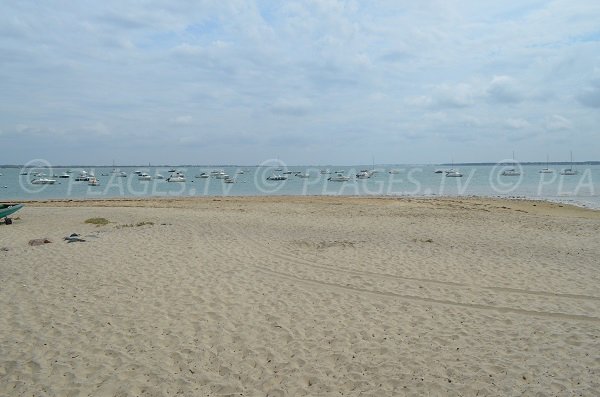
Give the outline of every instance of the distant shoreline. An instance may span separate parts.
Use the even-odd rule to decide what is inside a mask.
[[[469,162],[417,164],[405,164],[401,163],[395,164],[375,164],[376,167],[418,166],[492,166],[500,164],[540,165],[600,165],[600,160],[592,160],[588,161],[573,161],[575,162],[563,161],[545,162],[541,161],[533,162],[506,161],[498,162]],[[204,167],[208,168],[231,167],[256,168],[266,168],[273,167],[273,165],[247,165],[225,164],[191,164],[171,165],[167,164],[149,165],[79,165],[57,165],[49,167],[43,165],[27,166],[27,168],[118,168],[122,167],[129,168],[157,168],[180,167]],[[320,164],[316,165],[306,164],[298,164],[280,165],[284,167],[361,167],[368,164],[352,164],[348,165],[340,164]],[[27,165],[4,164],[6,165],[0,165],[0,169],[5,168],[23,168]]]

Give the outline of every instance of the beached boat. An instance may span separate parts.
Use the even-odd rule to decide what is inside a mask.
[[[9,216],[23,207],[23,204],[0,204],[0,219]]]

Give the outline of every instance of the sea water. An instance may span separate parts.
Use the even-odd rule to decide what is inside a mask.
[[[600,209],[600,165],[575,165],[578,175],[561,175],[560,171],[566,165],[549,165],[554,173],[540,173],[541,165],[474,165],[457,167],[464,177],[454,178],[434,172],[440,166],[428,165],[289,166],[278,164],[266,164],[261,166],[119,167],[126,176],[111,172],[112,167],[85,167],[71,168],[70,178],[66,179],[56,177],[69,169],[61,167],[0,168],[0,201],[38,200],[49,199],[93,199],[139,197],[247,196],[296,195],[399,196],[429,197],[448,196],[472,196],[541,199]],[[79,182],[74,179],[82,170],[93,173],[100,182],[100,186],[90,186],[84,181]],[[234,179],[234,183],[227,183],[213,176],[206,178],[195,177],[202,173],[209,173],[214,170],[221,170]],[[33,185],[34,172],[42,172],[46,178],[56,179],[55,185]],[[170,168],[175,168],[186,176],[186,182],[167,182]],[[162,174],[165,178],[140,181],[134,171],[145,172],[152,176]],[[351,177],[350,181],[338,182],[327,180],[337,172]],[[369,179],[358,179],[354,176],[361,170],[376,170]],[[266,178],[275,174],[282,174],[288,170],[293,173],[284,175],[289,179],[282,181],[271,181]],[[508,168],[515,168],[521,173],[517,176],[503,176],[502,171]],[[309,174],[308,179],[295,176],[296,172]]]

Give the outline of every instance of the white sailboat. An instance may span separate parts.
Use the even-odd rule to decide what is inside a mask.
[[[564,169],[559,173],[562,175],[570,176],[573,175],[577,175],[578,173],[578,171],[573,169],[572,164],[573,160],[572,159],[572,150],[570,153],[570,164],[571,164],[569,168]]]
[[[547,155],[546,167],[540,170],[539,173],[552,173],[555,171],[551,169],[550,170],[548,166],[549,164],[549,156]]]
[[[454,169],[453,158],[451,164],[452,165],[452,169],[451,167],[450,169],[445,171],[445,176],[448,177],[463,177],[463,174],[458,171],[460,170]]]
[[[501,174],[501,175],[506,176],[519,176],[522,174],[514,168],[508,168],[510,169],[505,169]],[[515,162],[514,154],[514,150],[513,152],[513,156],[512,160],[513,164],[517,162]]]

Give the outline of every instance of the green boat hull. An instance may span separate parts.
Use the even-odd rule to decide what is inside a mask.
[[[23,207],[23,204],[0,204],[0,219],[4,218],[12,214],[17,211]]]

